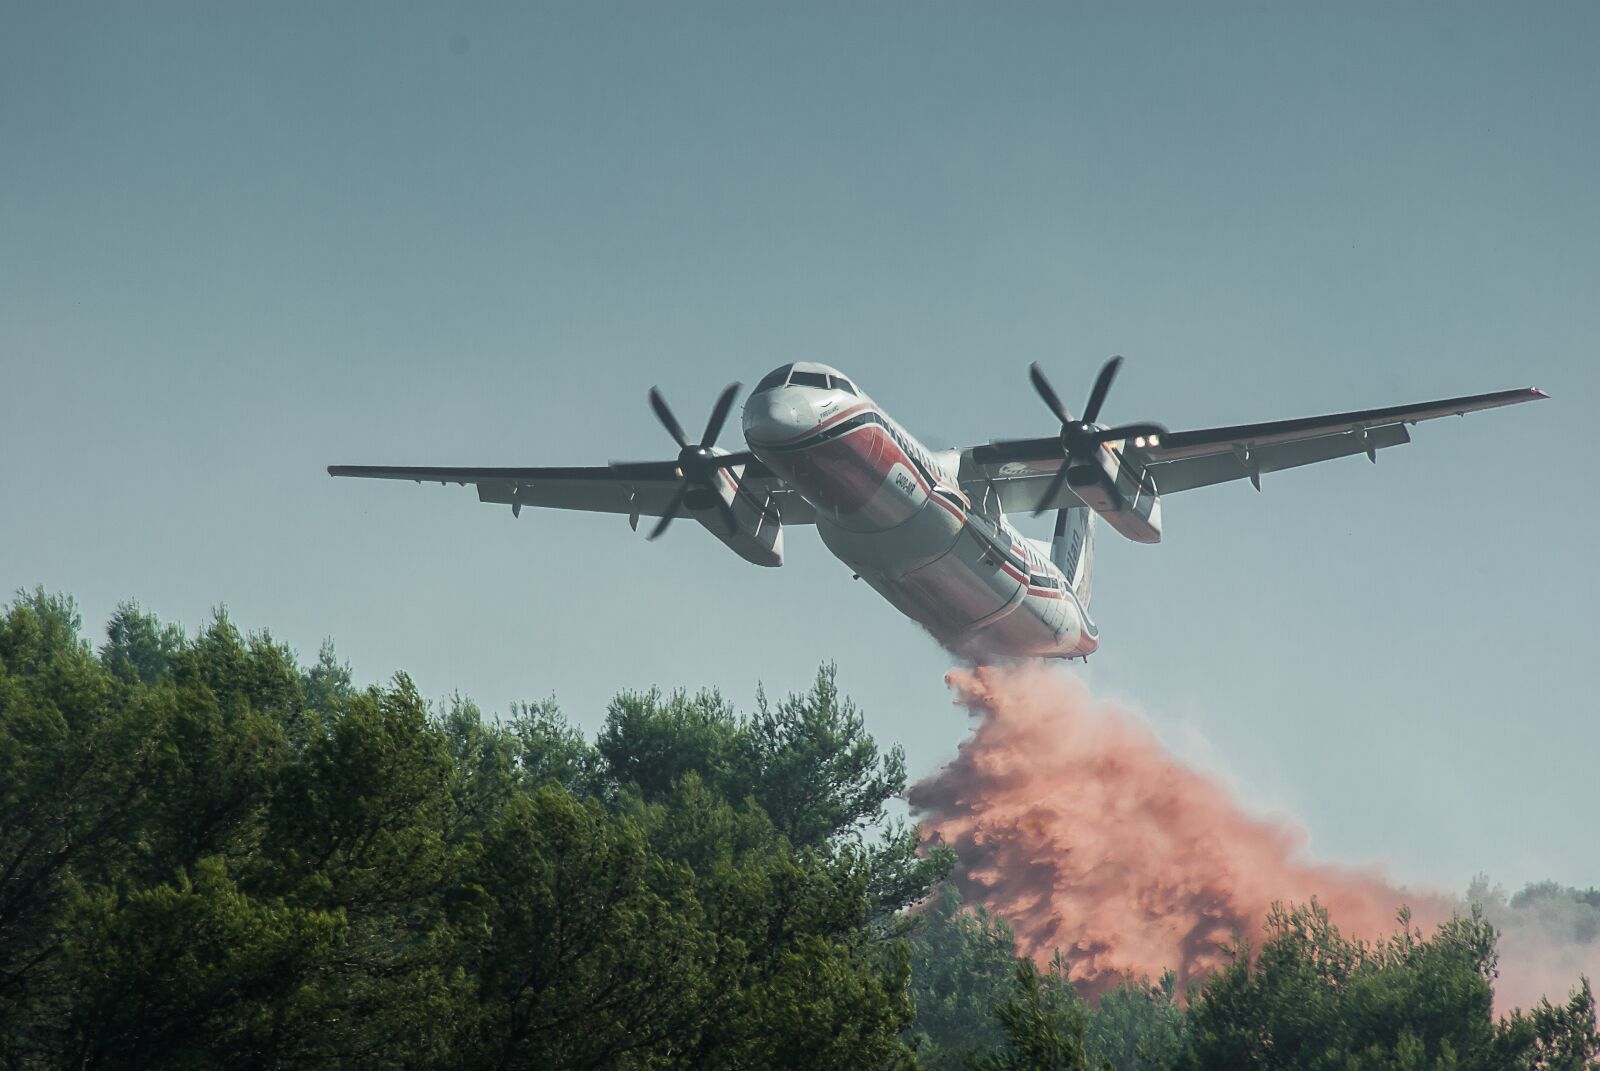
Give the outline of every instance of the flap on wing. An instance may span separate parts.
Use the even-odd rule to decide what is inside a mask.
[[[479,500],[488,503],[518,504],[522,506],[639,514],[645,516],[661,516],[676,493],[677,482],[650,481],[525,479],[516,481],[491,479],[476,481]]]

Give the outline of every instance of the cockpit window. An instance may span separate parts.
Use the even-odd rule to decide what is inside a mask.
[[[829,377],[833,388],[844,391],[852,395],[856,395],[857,391],[851,382],[842,376],[834,375]]]
[[[770,372],[759,381],[755,390],[760,391],[781,386],[786,382],[793,367],[793,364],[783,366]]]
[[[795,371],[789,380],[791,384],[825,389],[829,389],[828,375],[821,373]]]

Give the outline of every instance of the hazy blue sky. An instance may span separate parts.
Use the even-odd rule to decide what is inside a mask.
[[[1053,430],[1024,373],[1038,359],[1075,405],[1108,354],[1129,357],[1105,416],[1195,427],[1540,385],[1553,401],[1424,426],[1374,468],[1361,458],[1167,499],[1165,544],[1135,547],[1102,531],[1095,606],[1104,645],[1087,670],[1095,691],[1134,704],[1179,752],[1227,777],[1250,807],[1296,816],[1320,859],[1385,864],[1396,879],[1463,887],[1470,874],[1597,884],[1596,479],[1588,466],[1600,375],[1600,4],[760,5],[48,4],[0,2],[0,590],[41,584],[76,595],[92,630],[127,596],[192,629],[221,601],[243,627],[266,627],[309,657],[330,634],[363,681],[406,669],[432,697],[460,688],[491,709],[552,693],[590,729],[619,686],[719,685],[739,699],[801,686],[830,658],[881,740],[904,742],[917,774],[952,756],[967,727],[940,682],[949,658],[829,556],[810,529],[793,531],[785,569],[750,568],[691,524],[650,545],[619,517],[524,513],[479,504],[470,490],[328,479],[327,463],[554,464],[671,456],[644,392],[659,382],[688,424],[699,424],[720,386],[799,358],[834,362],[935,447]]]

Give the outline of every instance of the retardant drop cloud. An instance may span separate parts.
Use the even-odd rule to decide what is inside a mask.
[[[1428,929],[1451,913],[1448,898],[1398,890],[1376,873],[1311,864],[1300,858],[1305,836],[1292,827],[1245,814],[1218,783],[1176,761],[1147,728],[1126,711],[1092,700],[1081,684],[1039,663],[951,671],[946,680],[980,722],[954,762],[910,790],[909,801],[926,835],[937,836],[958,851],[967,899],[988,903],[1015,927],[1022,951],[1042,960],[1061,948],[1080,987],[1092,995],[1123,979],[1178,971],[1180,991],[1226,960],[1220,947],[1238,933],[1258,941],[1262,920],[1273,901],[1320,901],[1347,935],[1374,939],[1397,930],[1396,910],[1409,904],[1415,924]]]
[[[1226,960],[1221,947],[1237,933],[1256,941],[1271,903],[1319,901],[1346,935],[1372,940],[1396,931],[1396,911],[1405,904],[1424,933],[1467,903],[1450,896],[1393,886],[1376,872],[1310,864],[1300,857],[1306,836],[1293,826],[1247,815],[1220,784],[1177,761],[1130,711],[1092,700],[1082,685],[1042,663],[952,671],[946,679],[979,723],[953,763],[913,787],[908,798],[925,834],[954,846],[962,861],[958,879],[968,900],[985,902],[1015,926],[1021,951],[1043,961],[1062,949],[1081,988],[1091,996],[1122,980],[1177,971],[1181,992]],[[1600,891],[1581,892],[1545,882],[1510,897],[1480,881],[1467,896],[1482,905],[1500,933],[1496,1006],[1530,1008],[1541,996],[1561,1001],[1581,976],[1600,979]]]

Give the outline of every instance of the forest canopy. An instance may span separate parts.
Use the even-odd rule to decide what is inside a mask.
[[[0,617],[0,1068],[1096,1068],[1582,1069],[1600,1066],[1592,992],[1577,978],[1567,999],[1496,1017],[1492,1007],[1496,930],[1476,908],[1425,935],[1411,927],[1376,947],[1347,939],[1317,904],[1281,905],[1260,934],[1239,935],[1227,967],[1187,994],[1171,979],[1132,979],[1090,1004],[1073,988],[1063,954],[1043,966],[1019,957],[1010,927],[944,880],[961,861],[887,814],[907,783],[901,749],[880,746],[826,665],[808,691],[741,711],[716,691],[622,692],[591,739],[547,700],[488,717],[465,696],[428,702],[405,675],[359,687],[328,643],[308,665],[265,631],[243,633],[220,611],[192,637],[128,602],[93,646],[69,597],[23,591]]]

